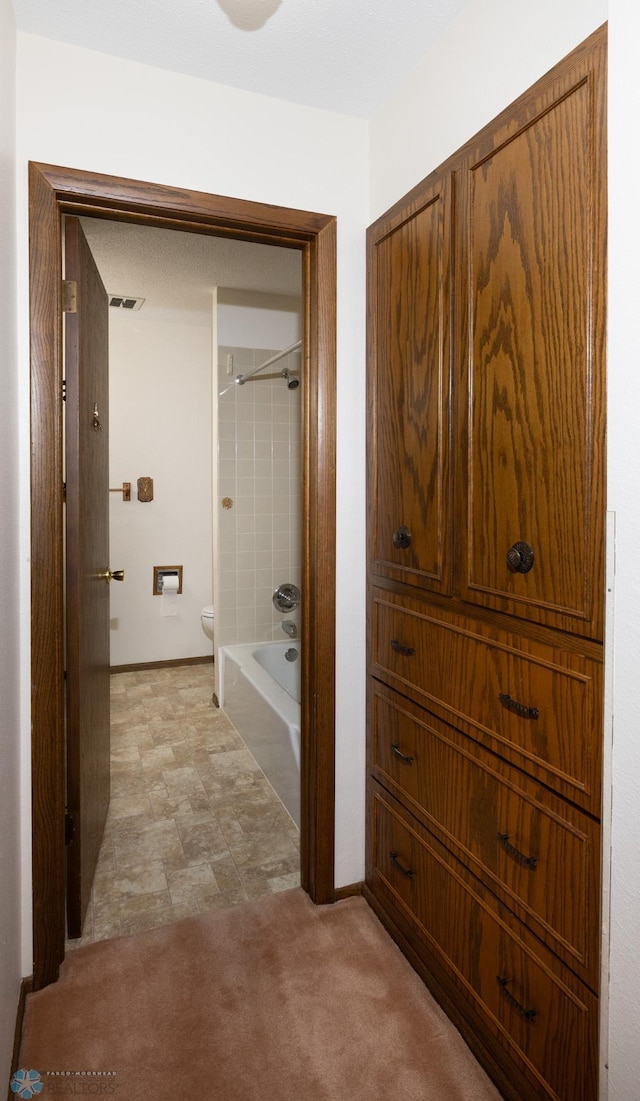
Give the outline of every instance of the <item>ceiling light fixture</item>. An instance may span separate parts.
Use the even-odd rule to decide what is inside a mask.
[[[261,29],[280,6],[282,0],[218,0],[218,4],[228,17],[232,24],[242,30],[253,31]]]

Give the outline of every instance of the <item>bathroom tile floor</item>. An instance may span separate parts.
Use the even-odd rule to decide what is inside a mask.
[[[69,942],[69,948],[159,926],[217,907],[227,907],[299,885],[299,831],[255,760],[224,712],[212,705],[213,673],[210,663],[113,674],[111,680],[111,803],[82,939]]]

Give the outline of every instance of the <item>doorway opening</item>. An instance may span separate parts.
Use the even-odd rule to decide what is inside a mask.
[[[68,948],[171,923],[185,916],[235,904],[300,885],[299,682],[289,684],[284,674],[299,674],[297,611],[277,611],[272,598],[280,582],[300,584],[301,452],[301,398],[304,392],[299,346],[286,356],[274,350],[301,342],[301,259],[299,250],[94,218],[81,218],[79,227],[93,258],[108,301],[109,410],[98,440],[90,433],[89,447],[109,443],[109,562],[120,564],[122,584],[109,584],[111,696],[110,804],[94,861],[81,859],[81,905],[68,881],[67,921],[80,908]],[[288,685],[290,696],[259,667],[264,696],[240,672],[231,655],[259,649],[260,656],[278,661],[272,672]],[[153,562],[179,563],[179,593],[163,593]],[[81,825],[91,779],[67,803]],[[295,726],[289,729],[279,717],[275,703],[294,712]],[[67,374],[67,410],[73,409],[74,389]],[[220,703],[227,688],[224,712],[213,703],[214,684]],[[79,830],[70,845],[87,849]],[[67,666],[67,693],[72,695],[72,677]],[[210,604],[211,621],[201,616]]]
[[[302,254],[305,388],[303,399],[303,485],[301,639],[302,675],[301,884],[316,904],[334,900],[335,401],[336,276],[336,226],[334,217],[34,163],[30,164],[30,258],[32,408],[32,716],[34,989],[56,980],[64,954],[65,808],[64,731],[65,727],[63,553],[64,519],[61,321],[62,306],[61,221],[64,214],[112,219],[295,248]]]

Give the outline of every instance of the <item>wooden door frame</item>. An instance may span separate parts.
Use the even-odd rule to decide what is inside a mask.
[[[31,381],[31,481],[32,777],[34,990],[56,980],[64,954],[65,931],[64,760],[64,560],[62,354],[62,270],[61,227],[63,214],[69,213],[295,248],[303,252],[305,405],[304,409],[302,619],[303,690],[302,695],[301,884],[316,904],[334,901],[335,643],[336,259],[336,217],[32,162],[29,166]]]

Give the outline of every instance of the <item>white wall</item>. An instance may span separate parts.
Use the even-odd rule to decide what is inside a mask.
[[[110,567],[125,569],[125,581],[111,583],[111,664],[115,666],[205,656],[213,650],[201,627],[200,612],[212,599],[212,463],[211,394],[212,386],[211,315],[206,312],[155,309],[144,305],[140,311],[109,310],[110,390],[110,486],[116,488],[126,481],[131,482],[131,501],[125,503],[121,493],[110,493]],[[183,565],[183,592],[173,600],[175,615],[163,615],[163,597],[153,595],[153,567]],[[137,500],[137,478],[148,475],[154,479],[154,501],[143,503]]]
[[[218,344],[250,348],[267,347],[277,349],[288,347],[302,336],[301,325],[301,305],[300,298],[218,287],[217,299]],[[302,285],[302,272],[300,263],[300,285]]]
[[[640,106],[640,80],[636,49],[640,38],[640,9],[626,0],[544,0],[535,5],[514,5],[512,0],[472,0],[432,56],[427,56],[394,98],[371,123],[371,173],[372,217],[380,214],[608,18],[609,24],[609,210],[608,431],[608,506],[616,515],[614,611],[607,624],[607,652],[613,697],[614,731],[612,770],[613,804],[612,836],[609,1061],[609,1096],[612,1101],[637,1101],[640,1076],[638,1021],[640,1010],[640,862],[638,858],[638,791],[640,787],[640,681],[636,670],[640,646],[640,575],[637,564],[640,541],[640,434],[637,427],[640,404],[640,330],[638,325],[640,226],[637,210],[637,183],[640,173],[640,155],[635,137]]]
[[[609,242],[608,401],[608,506],[616,515],[614,620],[607,625],[612,644],[613,712],[614,716],[612,773],[613,781],[610,989],[610,1101],[635,1101],[640,1092],[640,1045],[638,1041],[640,1008],[640,865],[638,855],[638,793],[640,789],[640,680],[637,673],[640,650],[640,577],[637,552],[640,545],[640,330],[638,326],[640,225],[637,190],[640,173],[640,151],[634,138],[640,107],[640,75],[636,48],[640,39],[640,8],[627,0],[609,0]]]
[[[371,121],[371,218],[375,218],[442,162],[607,19],[607,0],[539,0],[535,4],[517,0],[470,0],[459,16],[393,97]]]
[[[18,563],[17,420],[18,416],[16,358],[15,275],[15,26],[11,0],[0,0],[0,256],[0,378],[2,382],[2,398],[0,404],[0,643],[0,874],[2,885],[0,896],[0,1084],[8,1081],[20,980],[20,909],[19,730]]]
[[[27,161],[31,159],[335,215],[338,219],[338,352],[337,559],[336,752],[337,756],[336,883],[342,885],[361,879],[364,869],[364,635],[365,629],[364,576],[364,233],[368,219],[368,129],[365,121],[302,107],[26,35],[18,34],[18,220],[21,273],[19,289],[20,370],[28,372],[27,197]],[[23,431],[21,450],[23,465],[22,496],[28,503],[28,431]],[[22,531],[23,563],[29,558],[26,523]],[[26,426],[28,396],[21,392],[21,413]],[[29,683],[26,665],[21,689],[28,700]],[[22,604],[28,608],[28,587],[23,583]],[[31,970],[28,950],[24,950],[24,971]],[[29,735],[25,720],[22,737],[26,748]],[[24,914],[24,926],[27,930],[31,916]],[[25,865],[30,842],[26,834]]]

